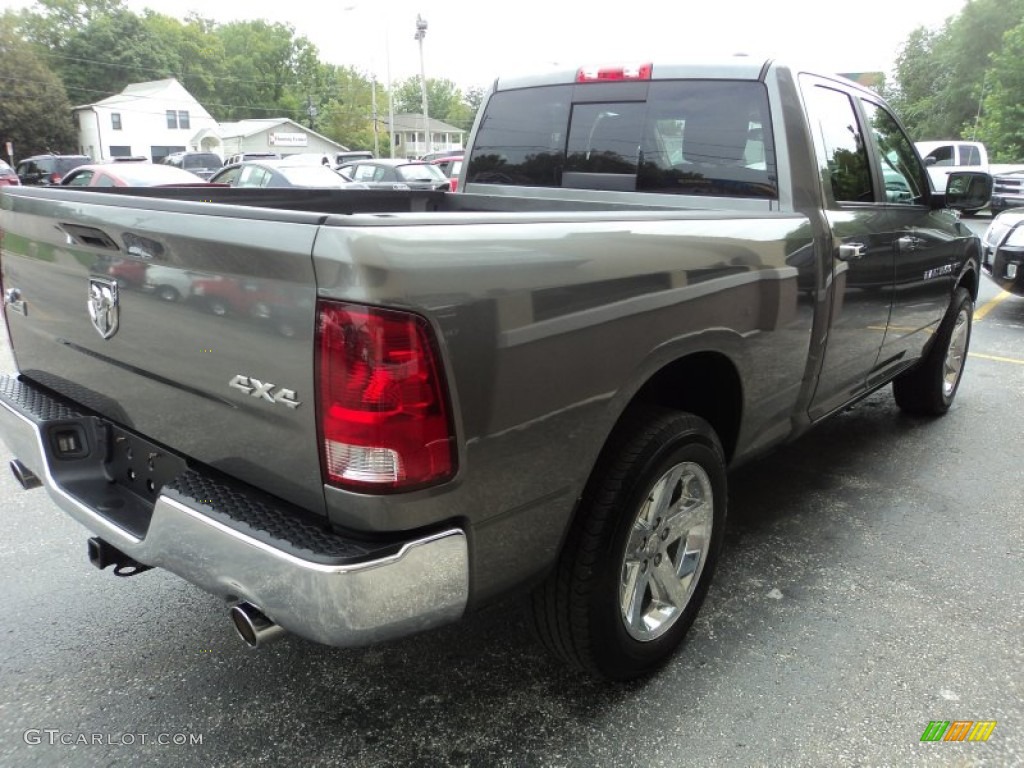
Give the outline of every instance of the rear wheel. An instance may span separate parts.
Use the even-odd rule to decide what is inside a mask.
[[[583,496],[581,506],[553,575],[533,594],[533,614],[536,631],[549,650],[572,665],[599,677],[626,681],[646,674],[663,664],[676,649],[695,618],[708,589],[723,538],[726,509],[726,472],[722,448],[710,425],[693,415],[660,409],[644,409],[628,415],[607,447]]]
[[[898,406],[908,413],[936,416],[946,413],[952,404],[960,383],[968,352],[972,325],[973,301],[967,289],[959,287],[925,357],[916,367],[902,374],[893,381],[893,393]]]
[[[180,294],[173,286],[161,286],[156,290],[156,294],[162,301],[173,302],[178,301]]]

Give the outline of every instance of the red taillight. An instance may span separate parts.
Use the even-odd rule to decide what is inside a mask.
[[[355,490],[400,491],[437,483],[451,478],[455,473],[454,441],[448,401],[441,377],[440,361],[431,328],[424,318],[410,313],[351,304],[323,301],[318,303],[317,353],[318,379],[317,399],[324,482]]]
[[[616,81],[631,80],[651,80],[653,69],[653,63],[646,63],[641,65],[613,67],[584,67],[579,69],[576,78],[577,82]]]

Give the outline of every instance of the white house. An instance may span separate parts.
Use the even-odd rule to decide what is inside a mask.
[[[191,150],[212,151],[224,155],[215,120],[199,102],[174,78],[128,85],[122,92],[92,104],[73,107],[73,117],[79,127],[80,151],[97,161],[122,156],[145,156],[156,161],[173,152]]]
[[[331,154],[348,148],[287,118],[253,119],[219,124],[195,98],[174,78],[129,85],[120,93],[97,102],[74,107],[72,111],[79,130],[80,151],[98,161],[122,156],[145,156],[155,162],[175,151],[212,151],[224,158],[243,152],[276,152],[280,154]],[[423,116],[418,114],[394,115],[395,156],[413,158],[431,152],[446,152],[463,149],[466,131],[435,119],[429,119],[429,143],[425,139]],[[385,140],[381,155],[388,156]]]
[[[466,131],[432,118],[429,119],[429,142],[425,141],[424,118],[422,114],[396,114],[394,118],[395,150],[395,157],[416,158],[428,153],[445,152],[463,150]],[[386,149],[382,149],[381,154],[386,157]]]

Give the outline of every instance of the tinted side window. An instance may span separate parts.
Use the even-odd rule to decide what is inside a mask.
[[[59,173],[64,174],[88,162],[88,158],[83,157],[79,158],[63,158],[57,161],[57,168]]]
[[[954,146],[950,145],[944,145],[931,151],[927,157],[934,158],[934,165],[941,166],[951,166],[955,164]]]
[[[819,86],[807,89],[808,110],[817,151],[823,154],[818,160],[826,176],[826,180],[835,202],[871,202],[875,200],[865,143],[852,101],[846,93]]]
[[[974,145],[959,145],[962,166],[981,166],[981,158],[979,149]]]
[[[878,151],[887,203],[918,204],[924,202],[924,190],[928,189],[925,173],[911,143],[892,115],[880,106],[870,102],[862,101],[869,122],[872,127],[872,133]]]
[[[211,153],[202,153],[204,154],[185,155],[183,159],[183,168],[213,168],[220,167],[221,163],[219,157]]]

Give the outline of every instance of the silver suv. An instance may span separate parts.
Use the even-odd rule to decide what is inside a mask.
[[[214,152],[185,151],[173,153],[164,157],[160,162],[189,171],[206,180],[213,176],[223,165],[221,158]]]

